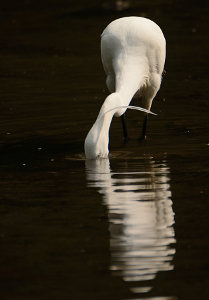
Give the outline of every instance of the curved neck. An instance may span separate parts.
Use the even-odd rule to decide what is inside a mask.
[[[85,154],[87,158],[91,159],[100,158],[98,157],[104,158],[108,157],[109,149],[108,151],[109,139],[109,130],[114,113],[115,115],[115,110],[110,110],[116,107],[121,105],[119,95],[116,93],[112,93],[114,94],[109,95],[104,102],[101,108],[98,116],[94,124],[90,130],[86,138],[85,143]]]
[[[115,93],[110,94],[105,100],[99,112],[97,119],[98,119],[104,116],[105,117],[110,117],[111,115],[111,120],[116,111],[112,109],[122,105],[123,103],[121,97],[119,93],[115,92]]]
[[[107,145],[108,148],[109,140],[109,131],[113,116],[115,112],[113,111],[108,111],[112,109],[103,105],[100,110],[99,114],[93,126],[95,129],[97,133],[97,142],[99,142],[99,144]]]

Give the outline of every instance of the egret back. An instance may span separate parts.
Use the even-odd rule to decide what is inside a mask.
[[[145,84],[151,73],[157,73],[161,75],[163,71],[165,59],[165,38],[159,26],[151,20],[140,17],[124,17],[116,20],[110,23],[103,32],[101,38],[101,56],[105,72],[107,76],[107,85],[111,92],[118,91],[124,83],[131,78],[132,80],[137,81],[141,84],[145,82]],[[142,75],[144,79],[144,82],[140,83]],[[127,72],[128,67],[131,71]],[[125,72],[126,76],[123,75]],[[138,86],[140,88],[139,83]]]

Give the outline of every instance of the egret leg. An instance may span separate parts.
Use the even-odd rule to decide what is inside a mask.
[[[142,129],[142,133],[140,138],[138,139],[141,141],[146,139],[146,132],[147,126],[148,114],[146,113],[144,117]]]
[[[128,139],[127,127],[126,124],[125,119],[125,115],[124,113],[121,117],[123,132],[124,140],[127,141]]]

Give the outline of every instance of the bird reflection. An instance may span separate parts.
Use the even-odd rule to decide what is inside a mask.
[[[152,288],[151,282],[156,276],[157,272],[162,271],[167,271],[173,269],[172,261],[175,250],[172,245],[175,241],[175,235],[173,226],[174,222],[174,214],[172,208],[171,192],[169,182],[169,170],[166,161],[160,162],[155,162],[152,158],[148,158],[131,166],[120,168],[120,171],[116,172],[111,171],[108,159],[96,160],[87,160],[86,165],[88,186],[97,188],[99,193],[103,195],[104,203],[108,209],[110,238],[111,264],[110,268],[114,274],[120,276],[125,282],[132,282],[131,291],[135,293],[148,293]]]

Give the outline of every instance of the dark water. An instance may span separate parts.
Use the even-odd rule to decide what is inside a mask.
[[[120,12],[105,10],[95,1],[88,3],[81,1],[7,1],[1,5],[0,88],[1,92],[0,143],[0,292],[1,299],[137,299],[163,300],[186,299],[209,299],[209,265],[208,214],[209,210],[208,185],[209,166],[208,77],[209,58],[208,51],[208,5],[206,1],[132,1],[129,10]],[[84,161],[83,142],[107,93],[104,74],[100,59],[100,33],[111,20],[126,15],[141,15],[152,19],[158,23],[164,31],[167,41],[166,76],[151,109],[159,115],[150,118],[148,125],[148,140],[140,145],[137,140],[140,132],[142,117],[138,112],[131,111],[127,113],[128,128],[131,139],[125,146],[122,142],[121,124],[116,118],[113,122],[110,134],[110,159],[94,162]]]

